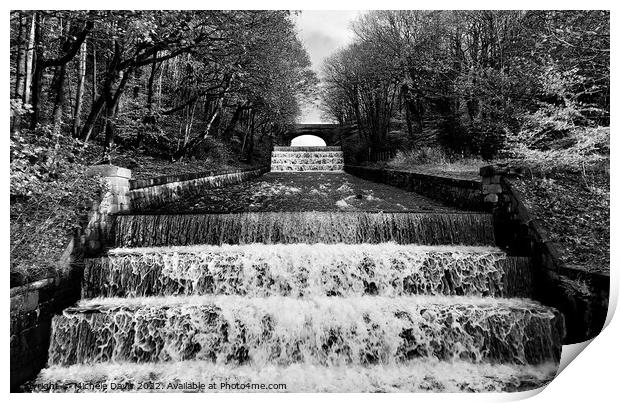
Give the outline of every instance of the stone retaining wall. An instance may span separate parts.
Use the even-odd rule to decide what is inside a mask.
[[[188,197],[205,191],[209,189],[236,184],[255,178],[269,171],[269,167],[266,166],[258,168],[242,169],[214,172],[193,173],[189,174],[165,176],[142,180],[134,180],[130,181],[130,190],[127,195],[130,201],[131,211],[138,211],[150,208],[158,207],[168,202],[177,200],[183,197]]]
[[[602,329],[606,320],[609,295],[609,274],[589,271],[582,266],[571,264],[561,244],[551,241],[543,222],[532,215],[524,203],[525,198],[514,186],[510,178],[517,172],[499,167],[489,166],[481,168],[480,173],[483,179],[483,190],[485,199],[494,212],[497,244],[517,255],[531,255],[534,267],[538,268],[534,284],[536,298],[545,304],[559,309],[565,316],[567,331],[565,344],[583,342],[596,336]]]
[[[20,385],[36,376],[40,369],[46,365],[47,359],[52,317],[77,301],[80,296],[80,276],[75,272],[70,272],[66,277],[50,278],[42,280],[19,287],[15,287],[10,290],[10,385],[11,391],[17,391]]]
[[[345,165],[344,171],[367,180],[382,183],[412,191],[434,199],[442,201],[448,205],[468,210],[481,211],[488,209],[488,205],[484,201],[481,181],[452,178],[425,174],[415,172],[357,166]]]

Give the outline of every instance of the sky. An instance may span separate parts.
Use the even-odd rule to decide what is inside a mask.
[[[306,10],[296,17],[296,23],[300,38],[308,52],[312,63],[313,70],[319,73],[323,60],[334,52],[350,43],[353,39],[354,35],[350,27],[351,22],[363,11],[355,10]],[[330,123],[321,118],[321,112],[316,104],[314,104],[302,105],[302,115],[300,119],[300,123]]]

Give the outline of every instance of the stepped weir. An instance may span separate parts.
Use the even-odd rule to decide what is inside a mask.
[[[343,153],[340,147],[333,146],[329,147],[274,147],[271,159],[271,172],[298,172],[303,171],[326,172],[342,172],[344,168],[344,164]]]
[[[278,385],[277,391],[308,392],[476,391],[522,391],[543,386],[554,377],[559,361],[564,330],[563,317],[558,311],[533,300],[534,269],[527,256],[511,256],[496,246],[491,214],[446,209],[434,211],[342,211],[337,204],[326,211],[264,211],[224,213],[152,212],[118,214],[113,218],[106,254],[86,259],[81,301],[53,319],[48,366],[38,377],[38,383],[56,383],[55,391],[81,391],[77,385],[98,381],[104,391],[127,390],[176,392],[188,382],[218,385],[213,391],[261,391],[260,385]],[[305,148],[277,147],[272,156],[272,170],[300,179],[307,171],[340,172],[343,166],[340,147]],[[259,385],[245,390],[237,385]],[[158,386],[138,390],[137,385]]]

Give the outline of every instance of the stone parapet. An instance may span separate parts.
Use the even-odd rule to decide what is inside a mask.
[[[480,181],[439,176],[435,175],[424,174],[416,172],[358,166],[345,165],[344,171],[367,180],[386,184],[415,192],[455,207],[477,211],[485,211],[488,207],[483,203],[482,186]]]
[[[130,181],[131,190],[127,193],[132,211],[137,211],[146,210],[159,207],[169,202],[175,201],[181,198],[200,194],[206,190],[240,183],[257,177],[269,171],[269,166],[264,166],[258,168],[216,171],[211,171],[198,174],[190,174],[172,175],[134,181]]]
[[[20,385],[34,377],[47,362],[52,317],[77,301],[80,295],[80,277],[78,272],[67,272],[62,276],[45,279],[10,289],[10,383],[11,391],[17,391]]]

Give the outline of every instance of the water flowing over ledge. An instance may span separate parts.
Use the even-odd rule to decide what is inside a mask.
[[[271,164],[271,172],[288,172],[292,171],[305,172],[309,171],[342,172],[344,168],[344,162],[343,153],[339,147],[275,147],[272,153]]]
[[[343,243],[350,244],[395,242],[401,244],[421,244],[436,245],[441,244],[494,245],[494,232],[491,214],[463,213],[412,213],[326,212],[256,212],[229,214],[196,214],[118,215],[114,217],[112,238],[116,246],[130,247],[205,244],[219,245],[223,244],[280,243]]]
[[[346,366],[326,367],[303,364],[295,364],[285,367],[270,365],[259,367],[249,365],[245,366],[223,365],[200,361],[185,361],[181,363],[112,363],[64,367],[54,366],[43,370],[37,380],[39,384],[61,384],[60,389],[52,390],[41,388],[35,391],[80,391],[75,384],[80,383],[99,382],[107,387],[97,390],[85,390],[81,391],[136,392],[179,392],[178,385],[187,382],[201,382],[206,385],[215,383],[215,388],[202,390],[206,392],[261,392],[261,390],[234,386],[238,384],[286,384],[286,389],[269,390],[269,392],[510,392],[530,390],[544,386],[554,378],[557,367],[553,362],[539,365],[475,364],[461,361],[441,362],[435,360],[417,359],[404,365]],[[163,389],[136,389],[137,383],[161,385]],[[134,385],[134,389],[120,388],[113,389],[113,385]]]
[[[339,146],[274,146],[274,152],[342,152],[342,148]]]
[[[527,258],[506,256],[500,249],[491,247],[458,247],[386,244],[343,244],[239,245],[144,248],[110,250],[107,257],[86,260],[82,297],[132,297],[158,295],[231,294],[252,297],[279,295],[295,297],[312,296],[357,296],[366,295],[397,296],[415,294],[448,295],[509,296],[531,296],[532,271]]]
[[[294,299],[285,297],[251,298],[235,296],[211,297],[186,297],[116,298],[88,300],[54,318],[49,355],[49,365],[67,365],[98,362],[139,362],[201,360],[225,364],[286,365],[297,363],[332,366],[341,365],[396,364],[414,359],[425,358],[447,361],[460,360],[475,363],[540,364],[549,361],[559,362],[564,321],[558,312],[528,300],[466,297],[351,297],[347,298],[321,297]]]

